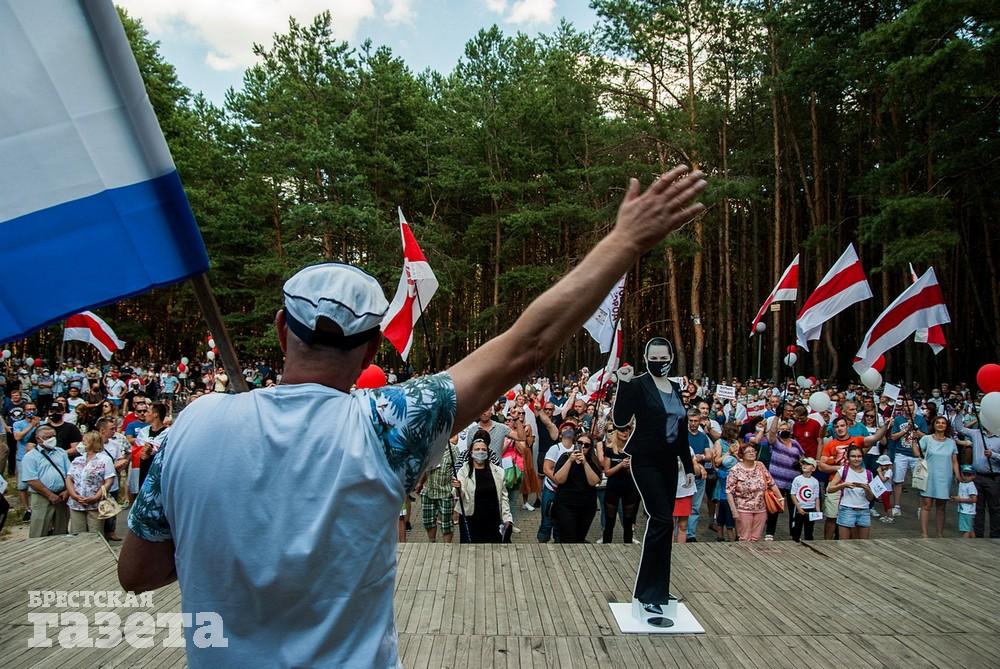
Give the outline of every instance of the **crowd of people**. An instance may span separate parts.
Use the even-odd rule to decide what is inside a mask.
[[[870,391],[859,384],[824,383],[808,388],[753,379],[723,382],[735,391],[733,400],[716,397],[717,385],[683,380],[683,401],[688,413],[688,441],[695,466],[695,485],[687,486],[682,468],[678,478],[674,514],[674,537],[677,542],[698,541],[698,525],[706,523],[718,541],[772,541],[784,515],[791,539],[868,539],[873,520],[890,525],[905,513],[918,514],[922,536],[943,536],[948,503],[955,505],[961,536],[1000,537],[1000,437],[978,426],[973,391],[965,384],[924,389],[915,386],[900,399]],[[596,517],[602,526],[598,543],[610,543],[619,523],[625,543],[639,543],[633,533],[640,506],[626,446],[633,426],[615,426],[611,419],[614,385],[607,387],[608,397],[588,386],[588,369],[561,379],[533,378],[510,392],[451,440],[458,473],[451,496],[444,483],[418,486],[429,540],[451,541],[456,525],[462,541],[509,541],[517,513],[541,511],[537,541],[584,542]],[[487,459],[497,485],[475,488],[476,495],[498,497],[487,505],[469,497],[465,464],[470,455]],[[813,411],[808,403],[811,393],[824,391],[832,400],[827,411]],[[908,485],[919,492],[919,506],[904,509],[903,490]],[[423,480],[444,480],[451,475],[447,458]],[[463,527],[474,525],[493,528],[492,532],[466,534]],[[404,521],[409,516],[402,510],[400,538],[405,541]],[[456,500],[466,500],[464,512]]]
[[[873,518],[888,525],[905,512],[919,513],[922,536],[943,536],[948,502],[956,503],[962,536],[1000,536],[1000,438],[977,425],[973,393],[966,384],[920,389],[897,401],[854,384],[811,387],[731,379],[735,399],[716,398],[713,384],[684,381],[682,400],[688,412],[688,437],[696,473],[694,487],[679,476],[674,513],[676,542],[697,541],[698,526],[706,522],[718,541],[772,541],[783,514],[792,540],[813,540],[816,522],[824,538],[869,538]],[[510,542],[517,513],[541,512],[537,541],[584,542],[596,517],[602,526],[598,543],[610,543],[618,525],[625,543],[640,543],[633,532],[641,507],[626,448],[632,427],[612,425],[613,383],[596,394],[586,369],[559,379],[532,377],[482,413],[477,422],[454,434],[443,462],[423,475],[414,492],[421,497],[421,522],[430,540],[451,541],[457,526],[461,542]],[[13,474],[23,520],[30,522],[30,536],[71,531],[98,531],[117,542],[114,518],[96,522],[96,507],[105,494],[119,501],[133,500],[176,411],[202,394],[231,391],[225,370],[206,363],[197,371],[178,363],[109,365],[70,360],[50,368],[9,367],[0,371],[0,418],[7,440],[0,445],[7,474]],[[280,381],[280,370],[260,361],[243,371],[250,388],[269,387]],[[811,393],[821,389],[833,399],[829,411],[813,412],[807,403]],[[920,507],[904,510],[901,496],[907,480],[920,491]],[[411,525],[409,503],[400,511],[399,538],[404,542]],[[387,376],[392,384],[409,376],[392,371]]]
[[[41,364],[8,364],[0,369],[0,427],[5,435],[0,441],[0,469],[15,482],[22,520],[29,522],[29,537],[72,532],[101,532],[108,540],[117,541],[116,518],[98,519],[98,504],[107,497],[120,501],[133,500],[145,478],[151,462],[169,428],[174,414],[190,401],[206,393],[231,391],[225,369],[206,363],[196,371],[179,362],[155,365],[131,362],[121,365],[67,359],[47,368]],[[278,382],[281,374],[263,361],[243,370],[249,387],[268,387]],[[0,530],[7,519],[11,506],[4,496],[0,502]],[[7,480],[0,480],[5,493]]]

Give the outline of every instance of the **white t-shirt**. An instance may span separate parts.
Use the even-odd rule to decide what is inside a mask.
[[[575,449],[571,448],[565,448],[560,441],[549,448],[544,459],[553,463],[557,463],[561,456],[566,453],[570,453]],[[559,487],[546,476],[544,479],[544,486],[554,492]]]
[[[790,492],[792,498],[797,500],[800,507],[804,510],[812,510],[816,509],[817,501],[819,499],[820,489],[819,483],[814,476],[806,477],[800,474],[793,479]]]
[[[112,473],[114,477],[110,490],[112,492],[119,490],[119,478],[115,470],[113,461],[122,458],[123,448],[123,444],[117,440],[119,436],[124,439],[123,435],[114,435],[103,447],[106,452],[105,455],[109,456],[112,461]]]
[[[126,387],[124,382],[119,379],[111,379],[107,384],[107,397],[110,399],[119,399],[124,395]]]
[[[866,491],[862,488],[843,488],[840,503],[841,506],[857,509],[869,507],[869,502]],[[858,473],[848,466],[845,481],[852,483],[869,483],[869,474],[866,469]],[[839,472],[843,474],[843,469]]]
[[[216,612],[223,621],[228,647],[196,648],[190,628],[185,628],[188,665],[193,668],[252,667],[271,657],[284,666],[395,667],[400,665],[393,611],[398,512],[423,470],[439,462],[451,432],[456,405],[454,384],[447,372],[373,390],[341,391],[314,383],[283,385],[237,394],[209,394],[184,409],[177,417],[129,514],[129,530],[148,541],[173,540],[183,613]]]
[[[969,498],[978,494],[974,482],[968,481],[970,482],[959,482],[958,487],[957,496],[961,498]],[[976,503],[965,503],[959,503],[959,513],[966,514],[976,514]]]

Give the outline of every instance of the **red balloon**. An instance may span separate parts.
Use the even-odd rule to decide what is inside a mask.
[[[813,385],[816,385],[817,383],[817,378],[814,376],[810,376],[808,377],[807,377]]]
[[[180,374],[181,373],[185,372],[187,368],[183,363],[179,363],[177,366],[177,370]]]
[[[881,373],[884,370],[886,362],[884,355],[882,355],[872,364],[872,368]]]
[[[34,367],[42,367],[43,365],[43,360],[40,358],[34,360]]]
[[[387,378],[385,373],[379,366],[372,364],[362,371],[355,383],[356,387],[369,389],[382,387],[387,385]]]
[[[992,363],[982,366],[976,375],[977,384],[982,392],[987,393],[996,392],[1000,392],[1000,365]]]
[[[212,347],[212,351],[217,355],[219,354],[219,351],[218,347],[214,347],[213,349]]]
[[[514,390],[509,390],[506,394],[505,396],[507,400],[511,401],[515,400],[516,396],[516,391]]]
[[[791,345],[787,347],[786,352],[789,353],[798,353],[798,349],[797,345]]]

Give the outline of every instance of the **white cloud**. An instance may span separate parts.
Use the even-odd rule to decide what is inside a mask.
[[[495,13],[501,14],[505,12],[507,8],[507,0],[484,0],[484,4],[486,5],[487,9]]]
[[[517,0],[512,6],[509,14],[505,19],[507,22],[515,24],[534,23],[550,23],[553,19],[555,7],[555,0]]]
[[[308,23],[321,12],[329,10],[333,18],[333,34],[337,39],[348,40],[354,36],[361,21],[375,16],[374,0],[281,0],[173,0],[117,0],[130,14],[141,19],[149,30],[159,36],[192,32],[205,41],[209,49],[205,63],[214,70],[234,70],[253,64],[256,60],[252,52],[252,43],[258,43],[270,46],[273,34],[285,32],[289,15],[303,23]],[[398,17],[412,16],[411,0],[394,0],[388,13]]]
[[[389,9],[384,16],[384,20],[389,24],[412,23],[416,17],[413,7],[413,0],[392,0]]]

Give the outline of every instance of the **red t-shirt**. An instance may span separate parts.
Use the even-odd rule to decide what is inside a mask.
[[[827,442],[823,450],[823,457],[831,459],[828,464],[832,464],[841,467],[847,463],[846,450],[852,446],[857,446],[864,449],[864,437],[849,437],[843,440],[834,438]]]
[[[809,418],[803,423],[796,421],[792,421],[792,432],[794,438],[802,447],[806,457],[817,458],[819,451],[819,441],[822,431],[822,427],[820,423],[814,419]]]

